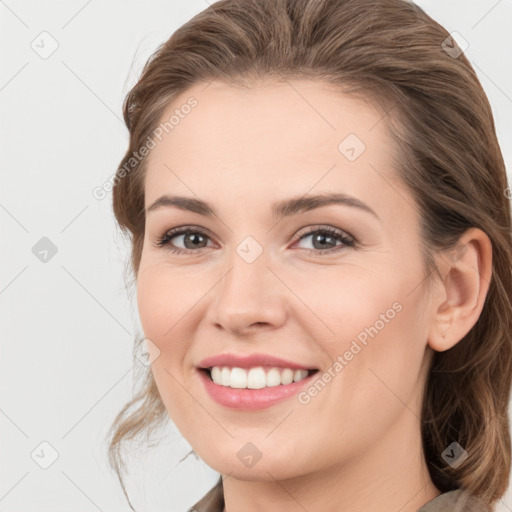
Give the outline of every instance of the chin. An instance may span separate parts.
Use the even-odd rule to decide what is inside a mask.
[[[221,453],[215,453],[201,454],[197,452],[200,458],[211,468],[221,474],[230,476],[242,481],[264,481],[285,480],[300,476],[302,474],[296,466],[291,467],[287,461],[290,458],[282,455],[278,456],[270,454],[261,453],[261,457],[258,459],[255,451],[251,461],[250,454],[251,449],[247,447],[244,452],[240,450],[232,451],[228,449]]]

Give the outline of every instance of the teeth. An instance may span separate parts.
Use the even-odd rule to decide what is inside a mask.
[[[275,367],[271,368],[267,371],[262,367],[256,367],[249,370],[236,367],[220,367],[216,366],[211,368],[211,376],[214,383],[220,385],[233,388],[239,388],[260,389],[266,387],[274,387],[280,385],[287,385],[301,380],[308,376],[308,370],[294,370],[287,368],[284,369]]]

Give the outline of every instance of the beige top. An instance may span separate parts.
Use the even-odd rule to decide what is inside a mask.
[[[462,489],[457,489],[439,495],[422,506],[417,512],[492,512],[491,508],[484,505],[474,497],[467,491]],[[217,483],[207,494],[188,510],[188,512],[223,512],[224,502],[222,482],[222,476]]]

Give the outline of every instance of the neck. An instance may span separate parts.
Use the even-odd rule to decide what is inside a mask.
[[[306,511],[313,512],[366,512],[373,509],[382,512],[415,512],[440,493],[431,480],[424,458],[418,419],[409,409],[405,408],[402,415],[395,424],[374,443],[366,446],[353,457],[335,466],[285,479],[271,478],[256,481],[238,480],[235,476],[223,477],[225,507],[223,512],[233,512],[241,510],[248,512]],[[262,479],[279,473],[277,465],[262,473]]]

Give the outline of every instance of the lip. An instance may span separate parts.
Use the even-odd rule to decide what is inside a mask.
[[[294,382],[290,384],[258,389],[240,388],[242,389],[233,388],[215,384],[211,379],[208,371],[203,368],[196,368],[196,371],[208,394],[214,401],[221,405],[232,409],[245,410],[249,411],[267,408],[294,396],[306,386],[310,385],[313,379],[317,378],[318,370],[298,382]],[[210,359],[204,360],[209,364]]]
[[[229,353],[225,353],[204,359],[196,366],[200,369],[206,369],[215,366],[223,367],[221,366],[244,368],[246,369],[258,366],[271,367],[289,368],[294,370],[298,369],[311,370],[316,370],[317,368],[308,367],[298,363],[273,356],[268,354],[258,353],[243,356]]]

